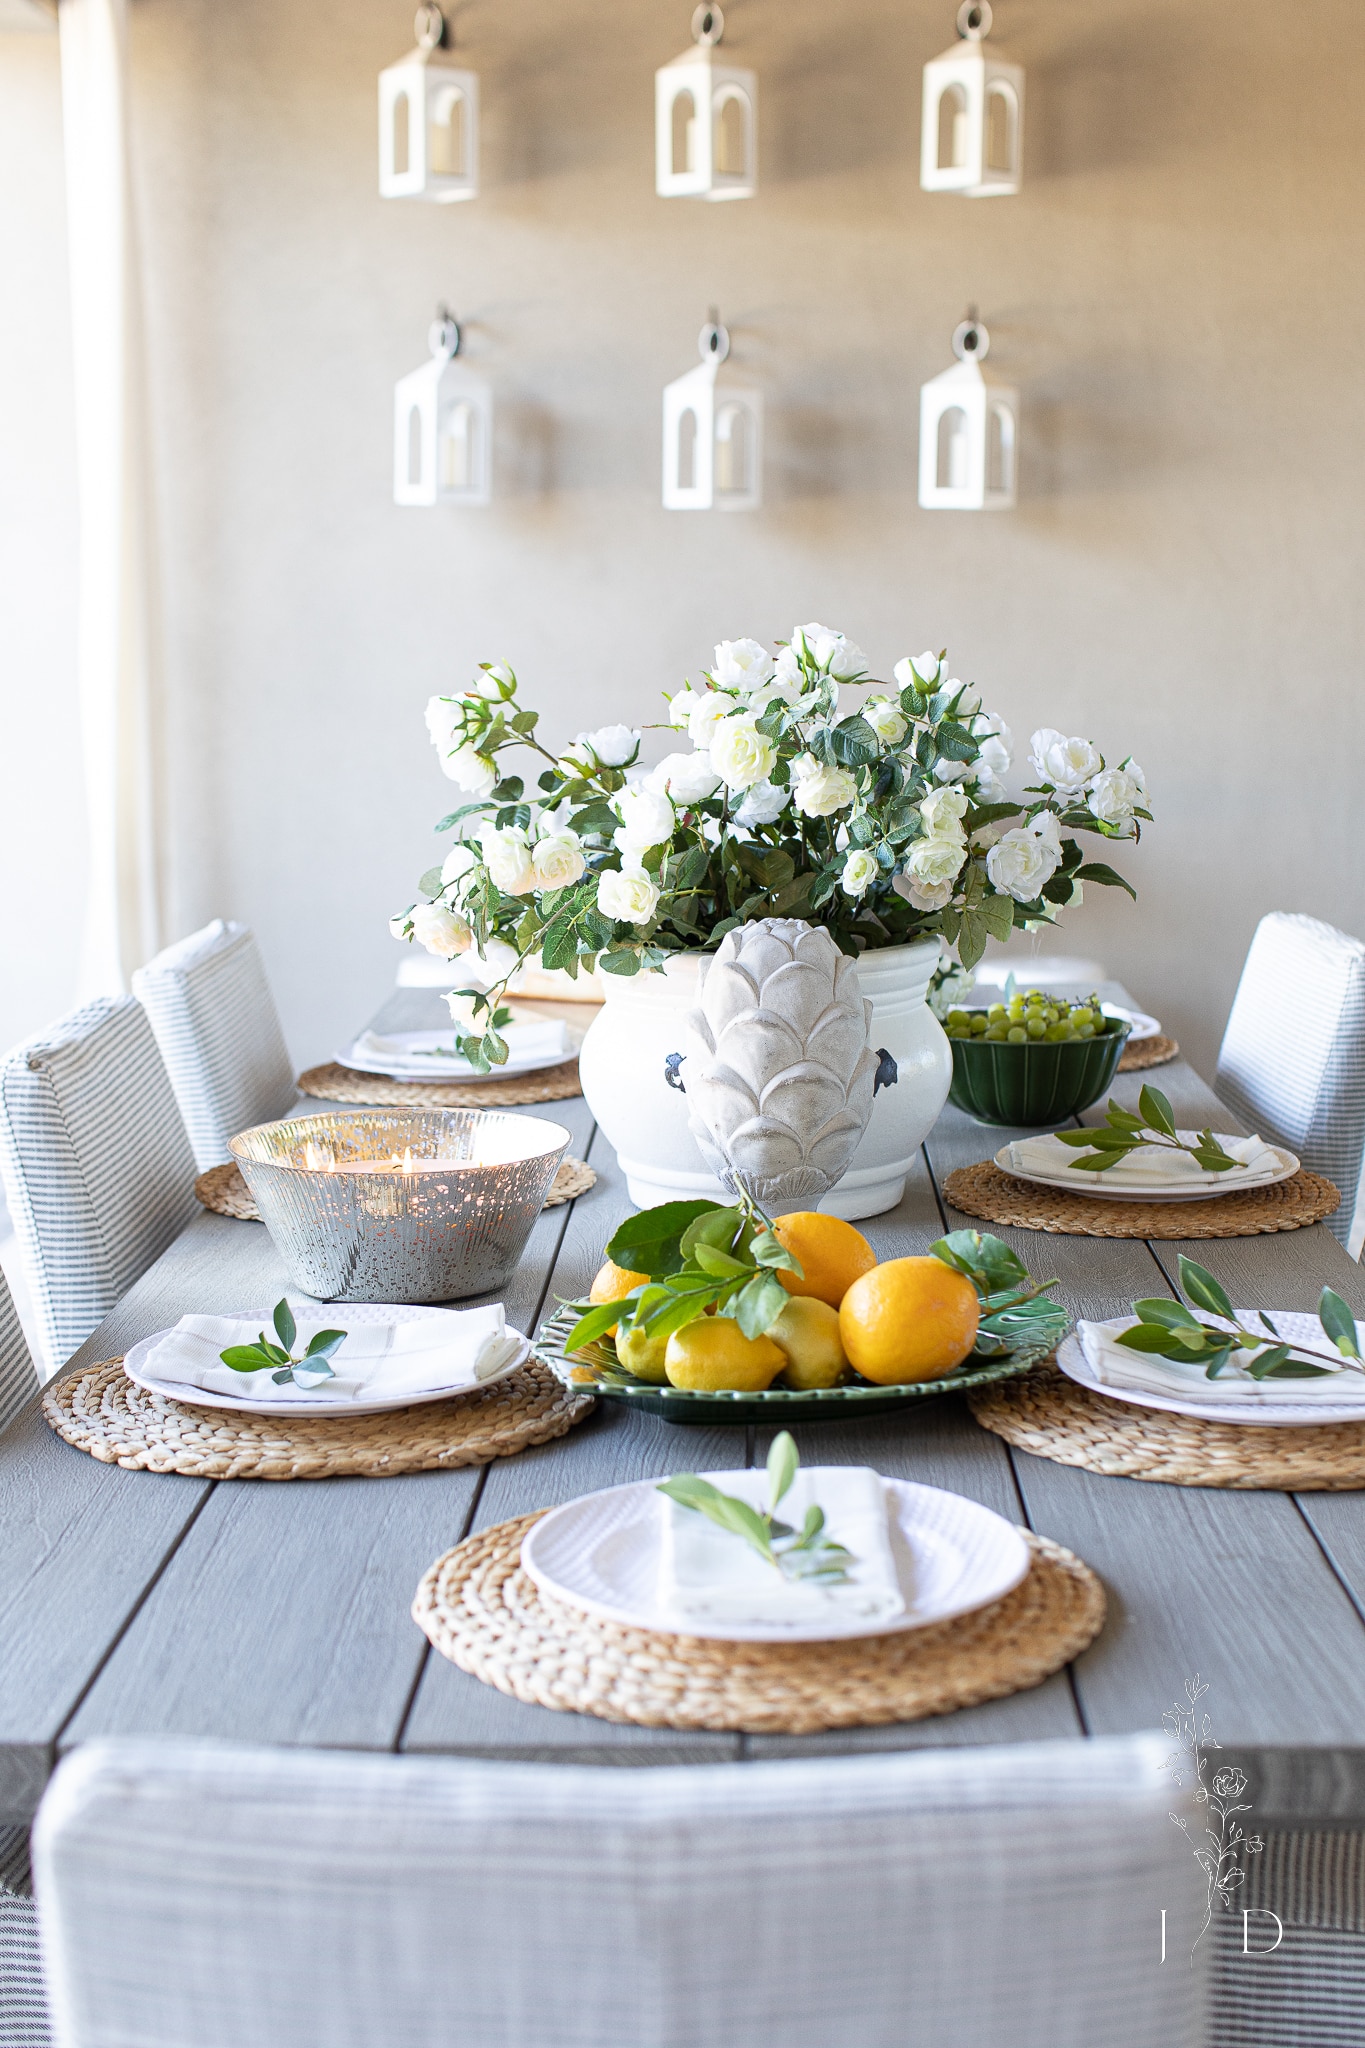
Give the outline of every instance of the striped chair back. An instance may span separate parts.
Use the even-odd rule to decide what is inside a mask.
[[[118,1299],[162,1253],[196,1211],[193,1158],[176,1100],[146,1014],[133,997],[100,998],[15,1049],[0,1064],[0,1161],[10,1213],[27,1273],[43,1350],[51,1369],[63,1364],[94,1330]]]
[[[1273,913],[1261,919],[1248,952],[1218,1058],[1215,1083],[1217,1095],[1249,1129],[1292,1150],[1310,1170],[1324,1175],[1340,1189],[1343,1203],[1327,1225],[1344,1244],[1349,1238],[1365,1146],[1365,945],[1324,922],[1299,914]]]
[[[36,1389],[38,1378],[5,1275],[0,1271],[0,1431]]]
[[[158,955],[132,976],[132,990],[148,1012],[201,1172],[229,1160],[227,1139],[244,1129],[288,1114],[297,1099],[295,1076],[254,934],[245,926],[219,919]]]

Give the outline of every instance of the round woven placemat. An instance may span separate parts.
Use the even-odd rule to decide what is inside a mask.
[[[1278,1185],[1197,1201],[1167,1204],[1094,1198],[1028,1183],[1002,1171],[990,1160],[948,1173],[942,1191],[951,1205],[978,1219],[1044,1232],[1102,1237],[1183,1240],[1239,1237],[1293,1230],[1319,1222],[1339,1208],[1341,1195],[1333,1183],[1303,1168]]]
[[[1365,1487],[1365,1421],[1297,1427],[1212,1422],[1111,1399],[1089,1391],[1050,1366],[1021,1378],[967,1395],[977,1421],[1016,1447],[1055,1462],[1083,1467],[1103,1474],[1196,1487],[1296,1491],[1354,1490]]]
[[[630,1628],[594,1618],[541,1592],[519,1566],[521,1541],[537,1515],[528,1515],[470,1536],[434,1564],[419,1585],[412,1614],[435,1647],[463,1670],[524,1702],[647,1726],[801,1734],[832,1728],[918,1720],[1034,1687],[1083,1651],[1104,1624],[1105,1594],[1098,1577],[1068,1550],[1026,1532],[1033,1563],[1023,1583],[1002,1600],[974,1614],[918,1630],[856,1641],[767,1645],[721,1642]]]
[[[1146,1070],[1172,1061],[1178,1057],[1180,1049],[1177,1040],[1168,1036],[1160,1034],[1127,1045],[1121,1057],[1117,1071],[1121,1073]]]
[[[235,1161],[209,1169],[195,1180],[194,1192],[201,1205],[211,1211],[241,1220],[262,1220],[238,1165]],[[560,1163],[543,1207],[559,1206],[589,1191],[597,1182],[595,1171],[581,1161],[566,1156]]]
[[[592,1394],[566,1389],[545,1365],[533,1358],[515,1373],[475,1394],[448,1401],[357,1417],[258,1416],[190,1406],[144,1390],[127,1378],[119,1359],[92,1365],[51,1385],[43,1397],[44,1418],[61,1438],[101,1461],[132,1469],[214,1478],[308,1479],[333,1476],[385,1476],[482,1464],[563,1435],[594,1407]]]
[[[299,1075],[298,1086],[302,1093],[325,1100],[363,1106],[441,1108],[516,1106],[570,1099],[581,1094],[577,1057],[523,1076],[466,1082],[405,1082],[359,1072],[334,1062],[314,1067]]]

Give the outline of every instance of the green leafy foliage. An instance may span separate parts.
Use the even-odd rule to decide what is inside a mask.
[[[738,1497],[723,1493],[711,1482],[695,1474],[680,1475],[660,1483],[657,1490],[685,1509],[701,1513],[719,1527],[741,1538],[786,1578],[819,1583],[845,1583],[855,1558],[847,1548],[824,1537],[826,1518],[817,1504],[809,1508],[800,1532],[776,1518],[777,1507],[790,1490],[799,1469],[799,1453],[789,1432],[781,1432],[774,1440],[767,1462],[769,1493],[767,1512],[763,1514]]]
[[[296,1321],[286,1297],[275,1306],[272,1319],[278,1343],[271,1343],[262,1331],[255,1344],[229,1347],[220,1353],[220,1360],[233,1370],[245,1373],[273,1367],[272,1379],[277,1384],[294,1383],[304,1388],[336,1376],[330,1361],[343,1344],[347,1333],[340,1330],[323,1330],[314,1334],[301,1358],[291,1356],[297,1335]]]
[[[1185,1143],[1179,1136],[1171,1104],[1161,1091],[1147,1084],[1141,1090],[1137,1115],[1110,1099],[1104,1125],[1054,1133],[1060,1143],[1084,1154],[1069,1163],[1078,1171],[1103,1172],[1136,1150],[1149,1147],[1187,1153],[1204,1172],[1221,1173],[1235,1168],[1238,1162],[1223,1149],[1211,1128],[1198,1132],[1194,1144]]]
[[[1348,1305],[1330,1288],[1323,1289],[1318,1311],[1320,1324],[1336,1351],[1329,1353],[1282,1341],[1270,1317],[1263,1311],[1256,1316],[1268,1335],[1249,1330],[1237,1317],[1225,1289],[1207,1269],[1182,1254],[1178,1256],[1179,1287],[1183,1299],[1145,1298],[1132,1303],[1136,1322],[1118,1335],[1117,1342],[1128,1349],[1186,1364],[1199,1364],[1209,1379],[1217,1378],[1233,1357],[1252,1380],[1321,1378],[1341,1369],[1337,1359],[1346,1361],[1346,1368],[1362,1369],[1354,1316]],[[1216,1320],[1207,1323],[1191,1312],[1192,1308],[1202,1309]]]

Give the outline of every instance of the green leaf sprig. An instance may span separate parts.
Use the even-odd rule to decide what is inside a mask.
[[[1343,1368],[1364,1371],[1352,1310],[1330,1287],[1323,1287],[1318,1309],[1319,1320],[1333,1350],[1327,1353],[1283,1340],[1267,1313],[1256,1312],[1267,1336],[1246,1329],[1235,1316],[1228,1295],[1210,1272],[1182,1254],[1178,1260],[1181,1301],[1161,1297],[1133,1302],[1137,1323],[1118,1336],[1117,1343],[1134,1350],[1189,1364],[1202,1364],[1207,1378],[1216,1379],[1235,1354],[1239,1365],[1253,1380],[1323,1377]],[[1188,1303],[1216,1319],[1211,1323],[1198,1319]]]
[[[959,1230],[944,1237],[930,1246],[930,1253],[972,1281],[979,1297],[980,1313],[975,1356],[996,1356],[1043,1336],[1056,1343],[1066,1334],[1070,1321],[1065,1310],[1045,1296],[1056,1283],[1055,1278],[1036,1282],[1010,1247],[997,1237],[974,1230]]]
[[[816,1584],[847,1583],[854,1553],[824,1535],[826,1519],[822,1508],[812,1503],[800,1531],[776,1518],[776,1509],[791,1487],[799,1470],[799,1455],[791,1434],[783,1431],[774,1440],[768,1458],[769,1503],[765,1514],[738,1497],[726,1494],[697,1474],[680,1475],[660,1483],[657,1490],[685,1509],[701,1513],[718,1526],[745,1541],[786,1579]]]
[[[1070,1164],[1077,1170],[1101,1172],[1121,1161],[1137,1148],[1150,1147],[1188,1153],[1205,1172],[1224,1173],[1240,1164],[1221,1147],[1211,1128],[1199,1132],[1193,1146],[1179,1138],[1171,1103],[1159,1089],[1145,1085],[1141,1090],[1138,1115],[1122,1107],[1111,1098],[1107,1106],[1107,1122],[1102,1126],[1054,1133],[1060,1143],[1074,1148],[1091,1147],[1095,1148]]]
[[[303,1354],[296,1359],[292,1354],[297,1332],[295,1319],[286,1297],[278,1302],[273,1313],[273,1324],[279,1343],[271,1343],[262,1331],[255,1344],[229,1347],[220,1354],[221,1361],[235,1371],[246,1373],[273,1366],[272,1379],[276,1384],[293,1383],[305,1389],[335,1376],[331,1360],[344,1342],[347,1334],[344,1330],[323,1330],[315,1333]]]

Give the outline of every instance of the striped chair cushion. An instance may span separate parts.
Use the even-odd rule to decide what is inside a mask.
[[[8,1204],[29,1279],[48,1366],[58,1367],[84,1342],[118,1299],[165,1249],[195,1212],[193,1157],[172,1089],[144,1010],[132,997],[99,999],[11,1052],[0,1066],[0,1153]]]
[[[1267,1830],[1262,1853],[1241,1858],[1244,1883],[1236,1889],[1234,1909],[1214,1914],[1210,2016],[1212,2041],[1220,2048],[1358,2048],[1365,2039],[1365,1833],[1345,1828],[1334,1830]]]
[[[52,2039],[42,1974],[36,1914],[31,1893],[27,1828],[0,1828],[0,2048],[47,2048]]]
[[[1220,1051],[1215,1080],[1216,1093],[1248,1128],[1293,1150],[1311,1170],[1326,1175],[1341,1191],[1343,1203],[1328,1225],[1344,1244],[1349,1238],[1365,1143],[1365,945],[1327,924],[1303,915],[1273,913],[1261,919],[1249,950]]]
[[[294,1072],[254,935],[244,926],[219,919],[165,951],[131,977],[133,992],[146,1008],[177,1097],[200,1172],[228,1160],[227,1138],[246,1128],[287,1114],[297,1099]]]
[[[4,1275],[0,1271],[0,1431],[34,1391],[38,1382],[30,1352],[20,1324],[14,1302]],[[3,1882],[3,1865],[0,1863],[0,1882]]]
[[[45,1951],[64,2048],[359,2048],[892,2048],[1191,2048],[1202,1969],[1159,1966],[1160,1909],[1197,1918],[1201,1876],[1171,1820],[1166,1738],[1146,1737],[790,1761],[620,1770],[249,1748],[168,1738],[93,1741],[59,1765],[34,1827],[34,1864]]]

